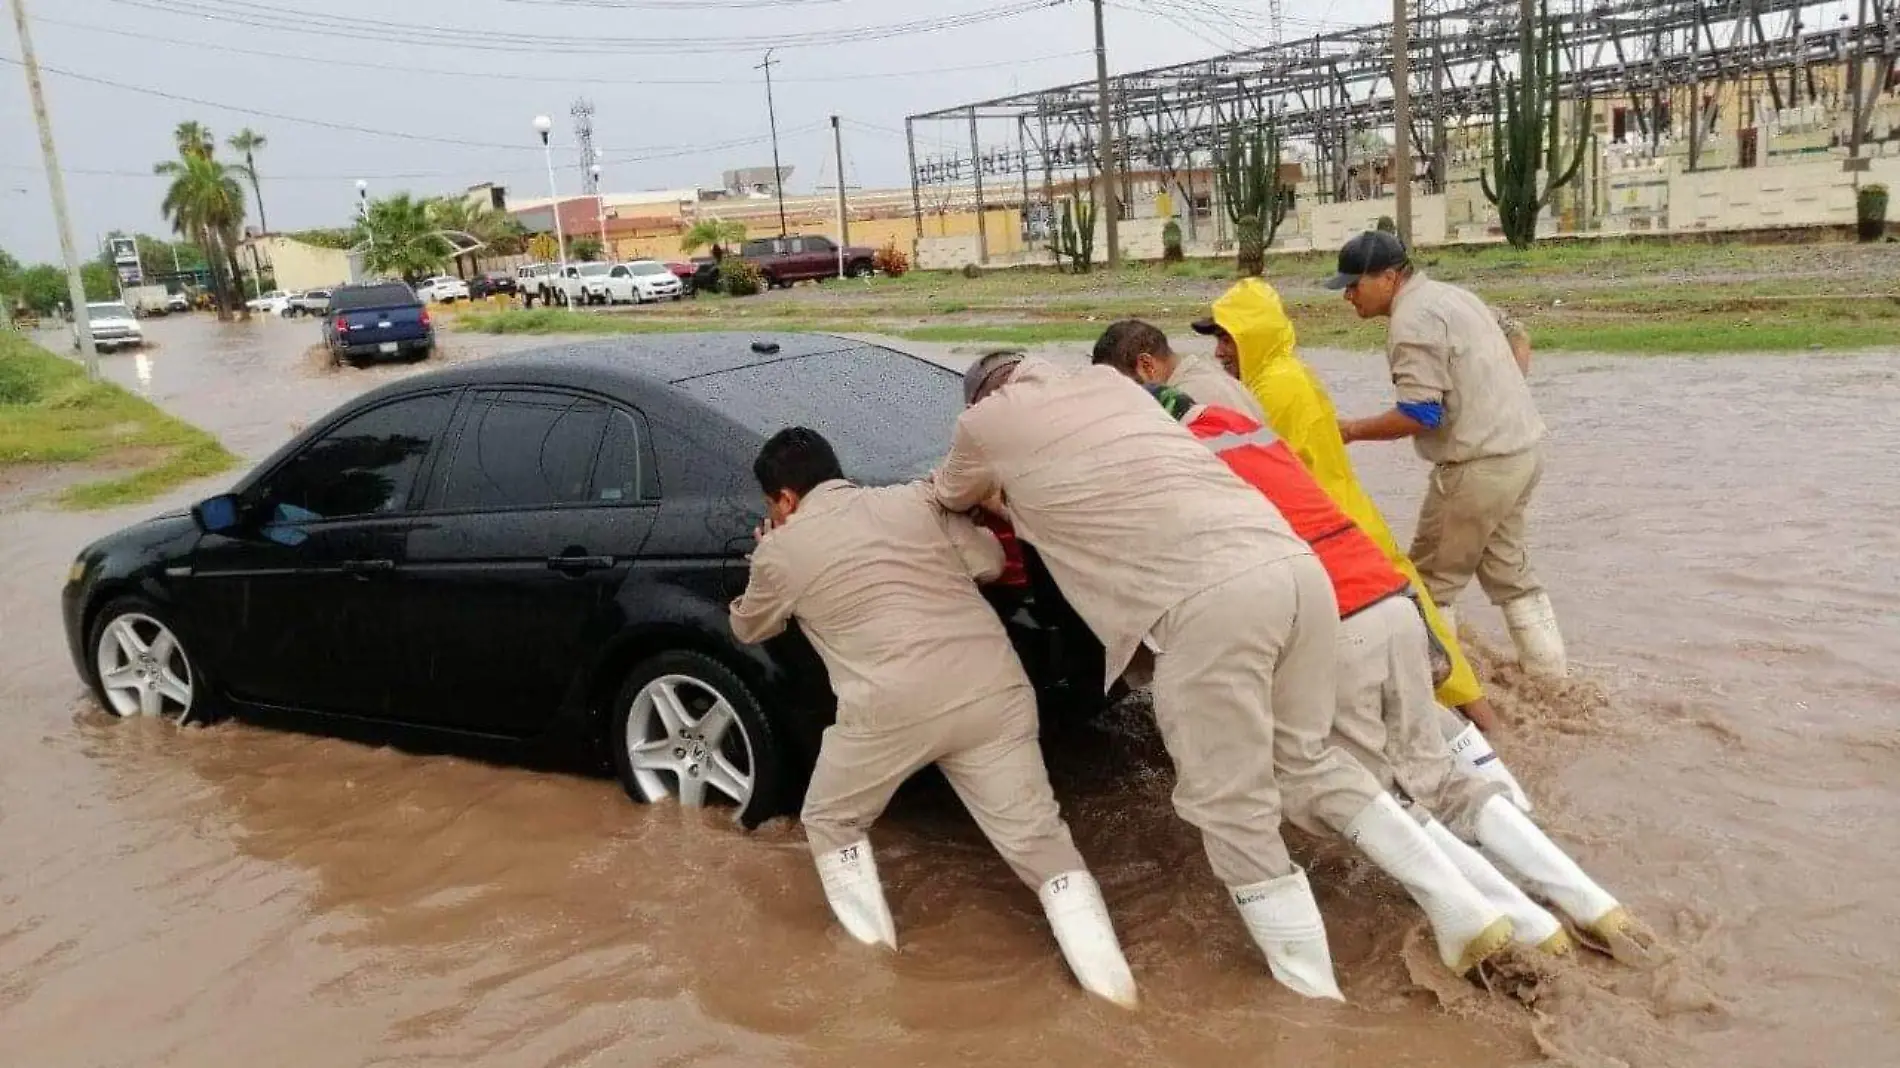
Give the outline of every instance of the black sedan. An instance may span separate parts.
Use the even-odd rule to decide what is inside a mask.
[[[797,807],[833,706],[821,662],[795,631],[763,648],[739,645],[728,630],[727,602],[742,589],[761,499],[749,467],[765,437],[789,423],[817,427],[836,444],[847,473],[868,484],[919,477],[940,457],[961,402],[958,375],[888,348],[824,335],[687,334],[618,339],[468,364],[406,379],[361,396],[312,425],[224,494],[110,535],[80,553],[63,592],[64,622],[76,667],[109,712],[203,718],[221,711],[273,713],[524,742],[581,740],[636,800],[734,804],[745,825]],[[1018,582],[989,589],[1040,692],[1045,715],[1088,714],[1102,704],[1102,652],[1029,551]]]

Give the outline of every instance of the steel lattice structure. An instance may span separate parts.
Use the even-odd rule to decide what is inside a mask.
[[[1660,2],[1554,0],[1550,13],[1566,35],[1561,77],[1565,98],[1616,96],[1644,104],[1633,109],[1639,137],[1655,141],[1664,133],[1669,95],[1695,85],[1753,79],[1779,109],[1815,99],[1812,71],[1862,57],[1875,73],[1859,80],[1862,123],[1873,95],[1890,82],[1900,37],[1900,0],[1668,0]],[[1315,165],[1322,198],[1344,195],[1355,135],[1393,131],[1391,23],[1360,27],[1110,78],[1109,103],[1121,171],[1148,169],[1169,173],[1203,164],[1234,125],[1270,122]],[[1097,89],[1092,80],[972,103],[908,117],[913,191],[920,214],[922,186],[974,183],[981,203],[983,180],[1021,183],[1026,201],[1033,172],[1047,189],[1052,176],[1096,167]],[[1519,0],[1421,0],[1408,51],[1414,112],[1411,132],[1420,179],[1436,186],[1443,181],[1448,130],[1490,120],[1494,84],[1517,70]],[[960,147],[946,155],[918,160],[918,126],[955,122]],[[1696,128],[1706,132],[1713,124],[1707,114]]]

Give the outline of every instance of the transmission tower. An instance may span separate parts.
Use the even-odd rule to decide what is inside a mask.
[[[1285,41],[1284,10],[1282,0],[1268,0],[1269,16],[1273,43],[1277,44]]]
[[[579,159],[584,195],[595,195],[598,191],[598,182],[592,167],[598,162],[593,140],[593,117],[595,109],[591,101],[583,97],[576,99],[569,111],[574,121],[574,131],[579,154]]]

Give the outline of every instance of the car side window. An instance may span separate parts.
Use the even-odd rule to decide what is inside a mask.
[[[274,472],[263,486],[262,500],[270,511],[266,523],[299,523],[387,514],[403,511],[427,453],[442,433],[455,402],[454,393],[435,393],[391,402],[351,418],[313,442]]]
[[[610,277],[621,278],[629,277],[629,273],[625,267],[615,266],[610,273]]]
[[[453,510],[545,507],[586,502],[595,459],[610,410],[600,402],[563,393],[531,391],[478,393],[472,404],[449,466],[440,507]]]
[[[598,503],[609,504],[638,501],[652,487],[645,484],[638,426],[632,416],[624,411],[616,409],[610,414],[594,468],[590,499]]]
[[[835,251],[835,246],[825,237],[804,237],[802,241],[804,251],[808,253],[826,253]]]

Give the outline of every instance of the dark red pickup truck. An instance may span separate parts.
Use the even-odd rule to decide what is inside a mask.
[[[825,280],[839,276],[839,249],[835,243],[822,236],[790,236],[747,240],[739,252],[744,259],[757,265],[770,285],[783,286],[805,280]],[[874,271],[874,251],[868,248],[847,247],[843,250],[844,272],[847,277],[861,277]]]

